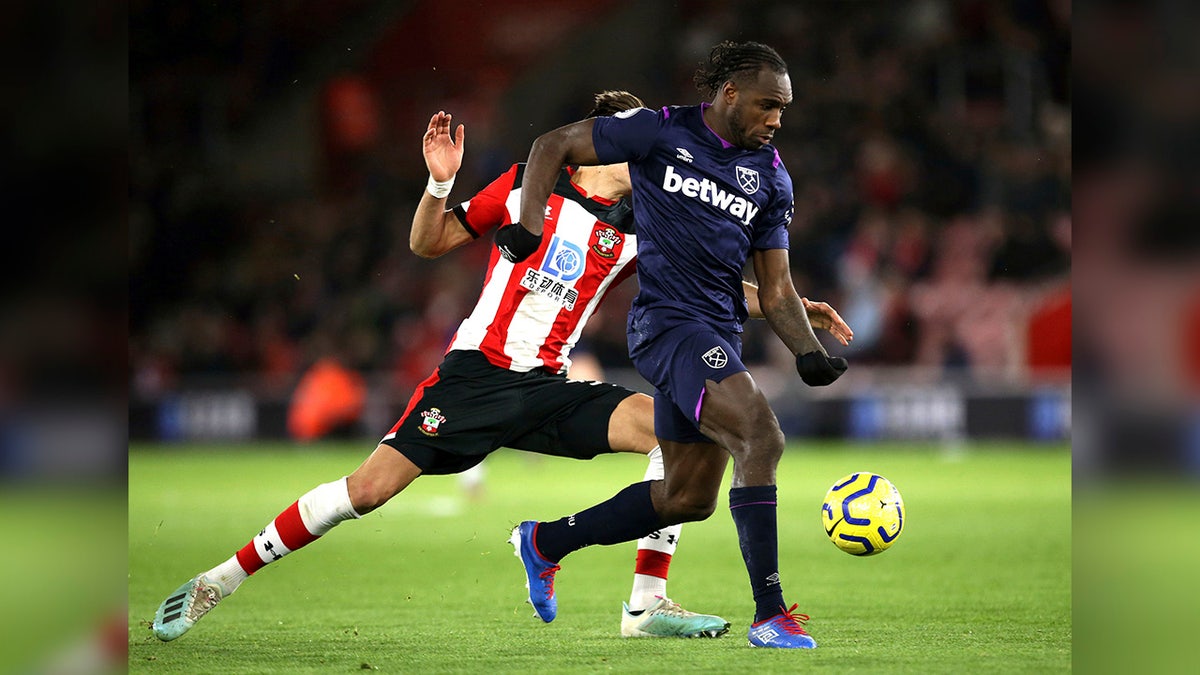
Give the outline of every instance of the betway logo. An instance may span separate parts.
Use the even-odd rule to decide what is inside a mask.
[[[727,212],[747,226],[760,209],[754,203],[738,195],[722,190],[713,182],[708,179],[686,178],[675,172],[671,165],[667,165],[662,188],[668,192],[680,192],[684,195],[715,206]]]

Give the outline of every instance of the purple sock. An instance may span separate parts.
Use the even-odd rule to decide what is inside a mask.
[[[650,495],[650,482],[646,481],[629,486],[606,501],[573,515],[551,522],[539,522],[536,534],[535,545],[544,558],[556,563],[571,552],[593,544],[609,545],[635,540],[659,528],[659,518],[653,507]]]
[[[778,541],[776,511],[776,485],[730,488],[729,499],[731,514],[737,529],[740,548],[749,576],[756,607],[755,622],[764,620],[781,613],[785,608],[778,570]]]

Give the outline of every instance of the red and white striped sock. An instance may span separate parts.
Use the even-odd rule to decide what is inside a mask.
[[[682,526],[677,524],[660,529],[639,539],[637,545],[637,555],[633,585],[628,605],[631,611],[643,610],[654,604],[658,597],[666,597],[666,585],[668,572],[672,557],[677,547]],[[650,463],[642,480],[661,480],[664,475],[663,463],[661,449],[657,447],[648,456]]]
[[[203,574],[210,580],[220,582],[225,588],[226,594],[231,593],[247,578],[266,565],[316,540],[342,521],[361,517],[352,506],[347,487],[347,479],[344,477],[336,481],[320,485],[305,494],[277,516],[257,535],[227,561]]]

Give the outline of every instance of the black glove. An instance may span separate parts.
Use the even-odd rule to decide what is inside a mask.
[[[810,386],[825,386],[830,384],[840,377],[848,368],[848,363],[844,357],[830,357],[819,351],[814,351],[796,356],[796,368],[803,381]]]
[[[541,235],[534,235],[517,221],[496,230],[494,237],[494,241],[502,256],[511,263],[521,262],[537,251],[541,243]]]

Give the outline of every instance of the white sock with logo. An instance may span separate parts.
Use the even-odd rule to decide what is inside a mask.
[[[233,593],[244,580],[264,566],[316,540],[342,521],[361,517],[354,509],[349,495],[347,477],[317,486],[305,494],[271,521],[230,559],[203,573],[206,578],[221,584],[226,594]]]
[[[639,539],[637,545],[637,558],[633,584],[628,604],[631,612],[637,612],[648,608],[658,601],[658,597],[666,597],[666,587],[669,565],[677,546],[682,526],[678,524],[662,528]],[[656,447],[648,454],[649,464],[642,480],[662,480],[664,471],[661,449]]]

